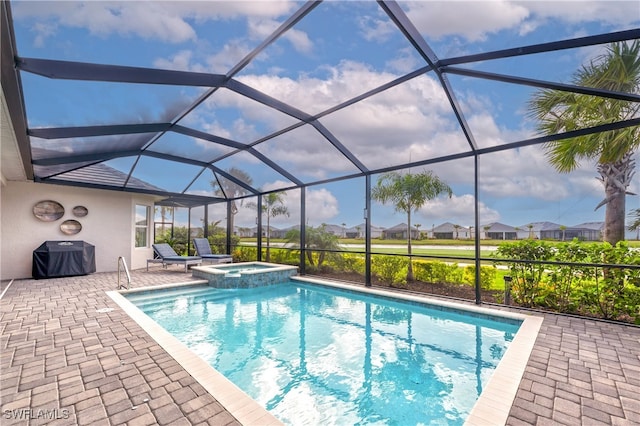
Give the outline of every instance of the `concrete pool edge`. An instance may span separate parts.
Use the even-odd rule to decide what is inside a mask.
[[[121,291],[107,291],[106,294],[197,381],[239,422],[244,425],[283,425],[279,420],[219,372],[140,310],[123,296]],[[135,292],[154,290],[161,288],[158,286],[135,288]],[[198,282],[182,283],[181,286],[198,284]],[[163,285],[164,289],[180,285]],[[123,292],[127,294],[134,291]]]
[[[490,316],[521,320],[521,325],[513,340],[509,346],[465,421],[465,425],[470,426],[486,425],[491,426],[506,424],[514,400],[520,383],[543,321],[543,317],[518,313],[497,310],[474,305],[469,305],[430,298],[426,296],[416,296],[408,294],[394,293],[383,290],[337,282],[305,277],[293,277],[297,281],[306,282],[387,297],[448,307],[453,309],[482,314]]]
[[[430,304],[467,312],[522,321],[521,326],[465,421],[465,425],[496,425],[505,424],[538,334],[543,321],[542,317],[492,309],[474,305],[469,305],[421,296],[400,293],[315,278],[301,277],[291,277],[296,281],[305,282],[414,302]],[[280,421],[239,388],[188,348],[125,298],[123,294],[199,284],[206,285],[202,280],[157,286],[142,287],[130,290],[110,291],[105,293],[190,374],[234,417],[242,424],[281,425]]]

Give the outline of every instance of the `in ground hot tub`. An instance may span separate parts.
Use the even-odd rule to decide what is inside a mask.
[[[192,267],[192,273],[194,277],[208,280],[210,286],[218,288],[250,288],[276,284],[282,282],[287,282],[291,276],[297,275],[299,269],[295,266],[260,262],[243,262],[243,263],[211,265]]]

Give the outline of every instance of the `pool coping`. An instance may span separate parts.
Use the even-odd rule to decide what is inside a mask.
[[[494,317],[500,317],[522,321],[520,328],[509,346],[465,421],[465,425],[492,425],[505,424],[539,331],[543,321],[543,317],[503,311],[478,306],[446,301],[425,296],[416,296],[321,279],[304,277],[292,277],[294,280],[409,301],[429,304]],[[284,424],[238,387],[130,302],[122,295],[166,288],[207,284],[207,280],[193,280],[187,282],[106,292],[111,299],[162,347],[234,417],[242,424],[279,425]]]

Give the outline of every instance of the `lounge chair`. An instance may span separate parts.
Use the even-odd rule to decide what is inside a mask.
[[[232,263],[233,259],[231,255],[223,254],[213,254],[208,240],[205,238],[194,238],[193,240],[196,251],[198,256],[202,258],[204,262],[213,263]]]
[[[202,264],[202,258],[198,256],[179,256],[169,244],[163,243],[158,244],[153,244],[152,246],[154,250],[154,259],[147,259],[147,270],[148,272],[149,263],[162,263],[163,267],[165,267],[170,264],[180,264],[185,266],[185,272],[187,272],[190,265],[198,265]]]

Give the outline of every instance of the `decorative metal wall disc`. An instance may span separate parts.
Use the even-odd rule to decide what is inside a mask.
[[[34,216],[43,221],[48,222],[52,222],[57,220],[63,217],[65,210],[63,206],[59,202],[48,200],[37,202],[37,204],[33,207],[33,212]]]
[[[68,235],[73,235],[78,233],[82,230],[82,226],[78,221],[74,220],[70,219],[72,220],[65,220],[60,226],[61,231],[65,234]]]
[[[77,206],[72,209],[72,213],[77,217],[83,217],[87,216],[88,212],[88,210],[86,207],[82,206]]]

